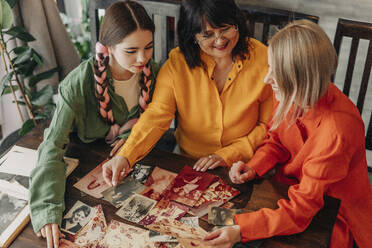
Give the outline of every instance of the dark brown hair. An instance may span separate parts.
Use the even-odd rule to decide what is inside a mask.
[[[155,29],[154,23],[147,13],[143,6],[136,2],[128,0],[126,1],[119,1],[112,4],[107,8],[100,27],[99,38],[99,42],[106,47],[113,46],[119,43],[128,35],[137,30],[148,30],[154,33]],[[105,101],[104,93],[108,83],[108,79],[104,76],[103,84],[96,81],[95,79],[95,89],[99,83],[103,90],[99,93],[96,89],[95,95],[98,101],[98,111],[102,119],[110,124],[114,124],[114,119],[108,117],[112,116],[111,105],[111,99],[109,99],[107,103],[103,109],[100,103]],[[95,59],[94,64],[94,72],[97,78],[102,78],[101,77],[107,69],[109,62],[109,56],[105,57],[100,53],[96,53],[99,59]],[[142,91],[148,91],[147,87],[142,77],[139,83]],[[104,70],[98,70],[99,67],[104,67]],[[145,110],[140,109],[140,113]],[[106,96],[106,98],[110,96]]]

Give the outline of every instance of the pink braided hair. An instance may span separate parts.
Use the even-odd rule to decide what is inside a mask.
[[[120,127],[117,123],[114,123],[114,119],[111,107],[110,97],[108,93],[108,89],[107,87],[108,81],[106,78],[106,70],[108,65],[109,57],[108,48],[99,42],[96,42],[96,55],[94,63],[95,92],[99,103],[98,107],[101,118],[111,124],[110,129],[105,139],[107,143],[111,143],[115,141],[116,137],[121,134],[132,128],[135,123],[137,122],[138,118],[133,118],[129,120]],[[151,72],[150,67],[150,62],[148,65],[144,67],[141,79],[139,80],[139,84],[141,89],[139,99],[139,110],[141,114],[146,110],[150,101],[150,86],[152,82]]]

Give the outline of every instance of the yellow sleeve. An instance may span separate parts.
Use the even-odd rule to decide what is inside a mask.
[[[171,62],[168,60],[161,68],[157,77],[152,101],[134,126],[128,139],[118,154],[128,159],[131,166],[137,161],[141,159],[149,153],[149,152],[167,129],[168,131],[171,122],[174,118],[176,110],[176,103],[174,94],[173,77]]]
[[[248,135],[243,137],[238,138],[232,141],[231,144],[224,147],[216,151],[215,153],[223,158],[226,163],[230,166],[235,162],[240,160],[247,161],[252,158],[256,149],[262,142],[267,132],[266,125],[270,119],[272,113],[273,105],[273,98],[271,86],[267,85],[262,92],[260,99],[259,114],[259,118],[256,125]]]

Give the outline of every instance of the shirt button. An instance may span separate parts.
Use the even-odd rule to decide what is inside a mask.
[[[238,65],[238,68],[241,68],[241,65]]]
[[[211,77],[211,80],[214,80],[214,77]]]
[[[228,78],[228,80],[231,80],[231,78]]]

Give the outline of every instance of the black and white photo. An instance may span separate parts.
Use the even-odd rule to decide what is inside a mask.
[[[141,195],[137,194],[134,194],[124,202],[122,206],[116,213],[119,216],[129,221],[137,223],[144,218],[147,214],[153,207],[156,203],[156,201]]]
[[[27,202],[27,201],[13,197],[4,192],[0,191],[0,234],[7,228],[21,210],[26,206]]]
[[[123,202],[131,196],[132,194],[140,192],[146,188],[145,186],[136,180],[131,177],[127,177],[122,181],[120,182],[115,186],[108,189],[103,192],[102,193],[105,199],[118,208],[118,207],[122,206]]]
[[[86,225],[95,214],[95,209],[79,201],[77,201],[74,205],[62,219],[61,230],[72,234],[76,234],[80,229]]]
[[[145,183],[152,170],[152,166],[145,165],[139,164],[135,164],[133,168],[133,170],[130,175],[130,176],[138,181],[143,184]]]

